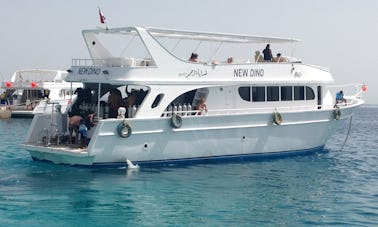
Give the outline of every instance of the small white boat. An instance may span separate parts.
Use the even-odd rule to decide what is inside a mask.
[[[277,46],[294,44],[299,41],[294,39],[173,30],[139,27],[84,30],[83,35],[92,59],[74,59],[66,80],[72,82],[84,82],[84,88],[90,90],[93,96],[86,102],[77,99],[74,105],[81,107],[75,111],[86,109],[90,112],[96,112],[97,122],[88,132],[88,147],[70,145],[65,141],[68,134],[67,115],[59,113],[37,115],[33,120],[25,140],[22,146],[29,151],[33,159],[50,161],[59,164],[82,165],[104,165],[133,163],[141,166],[151,164],[193,162],[204,162],[220,160],[240,160],[263,155],[283,155],[321,150],[337,127],[346,119],[350,118],[357,107],[364,103],[360,84],[339,87],[334,85],[334,81],[328,69],[303,63],[294,57],[284,56],[284,60],[260,62],[260,55],[247,59],[249,54],[262,49],[266,43]],[[198,52],[204,43],[211,43],[210,53],[205,60],[188,59],[192,51]],[[216,59],[222,47],[228,45],[241,46],[240,56],[235,55],[239,53],[235,47],[226,49],[224,57],[234,57],[226,62]],[[334,96],[340,90],[344,90],[345,103],[337,104]],[[179,48],[187,49],[185,53],[180,55]],[[109,99],[109,90],[116,94]],[[187,42],[197,42],[191,46]],[[72,112],[71,116],[81,114]],[[118,107],[118,116],[114,114]],[[174,45],[168,45],[172,40]]]
[[[52,113],[52,107],[51,103],[58,104],[61,106],[62,111],[65,111],[70,101],[74,98],[73,91],[77,88],[83,86],[82,83],[66,83],[64,80],[67,75],[66,71],[57,70],[35,69],[30,69],[26,70],[19,70],[15,72],[11,78],[11,80],[3,83],[1,88],[6,90],[6,102],[11,110],[12,117],[32,118],[37,113]]]

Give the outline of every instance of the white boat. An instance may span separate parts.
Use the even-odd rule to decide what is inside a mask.
[[[6,106],[0,105],[0,119],[7,119],[11,118],[11,110]]]
[[[66,122],[66,114],[40,114],[34,118],[25,140],[22,146],[29,151],[33,159],[50,161],[59,164],[82,165],[91,166],[133,163],[139,166],[164,163],[203,162],[234,160],[240,160],[263,155],[283,155],[297,153],[315,152],[322,149],[331,135],[343,120],[350,118],[356,108],[363,104],[361,84],[340,87],[334,85],[334,81],[328,69],[303,63],[298,59],[286,56],[284,62],[260,62],[258,56],[252,60],[234,56],[232,64],[215,59],[222,45],[248,45],[241,50],[261,50],[267,42],[273,45],[292,45],[300,40],[293,39],[172,30],[140,27],[127,27],[123,28],[84,30],[83,34],[91,59],[74,59],[66,80],[72,82],[83,82],[85,88],[91,90],[93,95],[91,103],[80,104],[82,108],[91,109],[97,113],[97,124],[88,131],[89,142],[87,147],[79,147],[68,144],[62,139],[68,135],[67,126],[56,122]],[[186,59],[195,48],[189,49],[185,41],[213,43],[209,59],[202,61],[193,62]],[[108,118],[107,107],[105,103],[110,89],[117,89],[126,100],[119,112],[118,118]],[[340,89],[344,91],[346,103],[336,103],[335,96]],[[182,44],[187,50],[184,58],[174,52]],[[201,99],[206,100],[207,110],[200,111],[196,109]],[[173,50],[169,50],[165,41],[174,43]],[[141,55],[132,55],[136,51],[143,51]],[[231,48],[230,53],[236,50]]]
[[[57,70],[35,69],[29,69],[25,70],[19,70],[14,73],[10,81],[4,82],[1,88],[6,90],[6,103],[10,108],[12,117],[28,117],[32,118],[37,113],[52,112],[51,103],[59,104],[64,112],[68,104],[75,96],[72,91],[77,88],[82,86],[82,83],[66,83],[64,80],[67,75],[66,71]]]

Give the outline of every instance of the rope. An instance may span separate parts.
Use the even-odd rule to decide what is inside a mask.
[[[352,117],[351,115],[349,125],[346,137],[344,142],[340,150],[338,151],[341,152],[342,151],[347,141],[350,131],[351,127],[352,119],[353,115]]]

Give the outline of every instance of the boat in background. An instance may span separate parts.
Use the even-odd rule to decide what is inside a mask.
[[[49,161],[59,164],[82,165],[89,166],[138,164],[140,166],[158,164],[193,162],[208,162],[245,159],[261,156],[306,153],[322,150],[334,131],[363,103],[361,84],[346,86],[336,86],[329,70],[323,67],[307,64],[291,56],[283,56],[272,61],[261,61],[260,55],[249,58],[251,50],[259,50],[268,43],[275,46],[298,43],[298,39],[174,30],[140,27],[84,30],[83,34],[91,59],[73,59],[66,81],[78,83],[82,81],[90,97],[76,100],[70,113],[39,114],[35,116],[22,146],[29,151],[33,159]],[[67,126],[68,117],[85,120],[76,130],[68,131],[76,125]],[[205,55],[209,51],[200,49],[205,43],[210,44],[210,54],[201,60],[196,53],[188,60],[192,51]],[[84,124],[86,118],[94,111],[97,116],[97,123],[93,125]],[[336,102],[336,92],[344,90],[343,103]],[[67,142],[67,136],[81,141],[81,147]],[[221,51],[228,43],[233,47]],[[185,49],[184,55],[180,55],[180,48]],[[198,43],[189,45],[188,41]],[[223,61],[215,58],[228,59]]]
[[[19,70],[15,72],[11,78],[11,80],[3,83],[1,88],[5,90],[2,98],[2,102],[7,105],[11,111],[11,116],[14,117],[31,118],[38,113],[51,113],[53,109],[51,103],[58,104],[61,106],[61,110],[65,111],[70,101],[76,96],[72,93],[76,88],[84,86],[80,83],[69,83],[64,81],[64,80],[68,73],[65,71],[57,70],[35,69],[29,69],[25,70]]]
[[[7,119],[11,118],[11,111],[8,106],[0,105],[0,119]]]

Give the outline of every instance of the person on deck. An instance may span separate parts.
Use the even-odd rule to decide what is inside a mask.
[[[197,110],[201,111],[197,114],[202,115],[206,115],[208,111],[208,110],[207,106],[205,102],[205,98],[201,98],[201,99],[197,106]]]
[[[198,59],[198,54],[196,53],[192,53],[190,58],[189,61],[196,62],[200,61]]]
[[[7,96],[5,90],[0,96],[1,102],[0,100],[1,104],[5,105],[6,103],[7,105]]]
[[[69,123],[69,143],[72,144],[73,144],[72,135],[75,130],[76,137],[75,140],[75,143],[79,142],[78,141],[78,134],[80,133],[82,137],[85,129],[87,131],[95,125],[94,119],[95,113],[90,113],[92,114],[88,114],[84,119],[83,117],[79,115],[75,115],[69,118],[68,125]],[[85,143],[87,143],[87,134],[85,134]],[[85,125],[85,128],[82,126],[80,125],[83,124]],[[82,142],[82,146],[84,144],[83,140]]]
[[[345,98],[344,97],[343,91],[342,90],[336,94],[336,104],[341,103],[345,103],[347,102]]]
[[[266,48],[263,50],[264,60],[265,61],[269,62],[273,60],[273,57],[272,52],[270,48],[270,44],[267,44]]]
[[[108,98],[109,112],[109,117],[112,118],[116,118],[118,115],[118,109],[120,106],[122,102],[122,96],[119,90],[117,89],[111,89],[110,92],[110,94]]]

